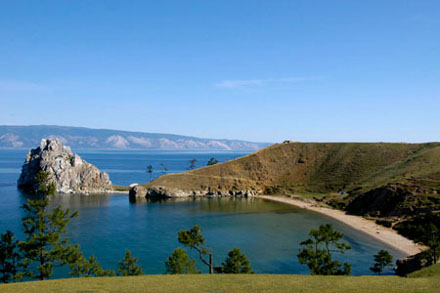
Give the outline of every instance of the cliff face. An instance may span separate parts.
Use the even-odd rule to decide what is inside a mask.
[[[178,174],[171,174],[163,176],[144,186],[141,192],[132,191],[133,196],[139,195],[139,197],[197,195],[232,195],[240,191],[250,194],[315,193],[337,193],[338,191],[362,193],[393,183],[402,183],[407,184],[410,180],[415,193],[436,194],[440,189],[440,143],[419,144],[385,143],[290,143],[277,144],[257,151],[250,155],[231,161]]]
[[[36,189],[35,177],[40,170],[48,172],[51,181],[55,186],[57,192],[64,193],[96,193],[108,191],[111,187],[111,182],[107,173],[101,172],[93,165],[88,163],[76,154],[72,153],[69,147],[63,146],[59,140],[43,139],[39,147],[30,150],[26,157],[25,161],[22,167],[22,171],[18,181],[18,188],[29,193]]]

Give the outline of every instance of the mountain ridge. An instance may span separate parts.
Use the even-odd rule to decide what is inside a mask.
[[[16,125],[0,125],[0,148],[29,148],[35,146],[44,138],[57,138],[63,143],[75,148],[89,149],[130,150],[182,150],[191,151],[253,151],[269,145],[269,143],[253,142],[242,140],[201,138],[190,136],[172,134],[158,133],[134,132],[130,131],[106,129],[98,129],[83,127],[48,125],[30,125],[26,126]]]

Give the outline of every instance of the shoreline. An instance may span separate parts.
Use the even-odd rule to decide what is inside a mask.
[[[304,209],[316,212],[332,218],[368,235],[401,252],[408,256],[416,254],[426,249],[426,248],[399,234],[395,230],[377,224],[360,216],[348,215],[342,211],[330,208],[320,206],[315,203],[294,198],[261,195],[255,197],[271,201],[292,205]]]

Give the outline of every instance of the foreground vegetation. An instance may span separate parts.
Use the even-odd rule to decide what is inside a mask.
[[[439,275],[429,277],[413,278],[402,278],[394,276],[366,276],[358,277],[336,276],[273,275],[257,275],[253,274],[241,275],[205,275],[159,275],[128,277],[109,277],[54,280],[34,282],[17,283],[0,285],[0,292],[278,292],[391,292],[437,292],[440,279]]]

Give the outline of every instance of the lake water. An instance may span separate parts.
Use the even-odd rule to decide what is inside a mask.
[[[177,231],[197,225],[202,226],[207,246],[213,250],[215,264],[220,264],[231,249],[238,246],[248,257],[255,272],[266,273],[309,274],[307,267],[299,263],[296,256],[300,248],[299,242],[306,239],[310,229],[326,223],[331,223],[339,231],[345,234],[345,240],[354,248],[337,259],[352,263],[354,275],[372,274],[368,268],[372,265],[373,255],[381,249],[387,249],[395,257],[402,257],[401,253],[349,227],[330,218],[283,204],[270,202],[258,199],[237,199],[231,198],[184,200],[168,200],[160,202],[140,204],[130,204],[126,194],[85,196],[75,195],[61,195],[53,197],[53,204],[61,204],[66,208],[79,211],[79,217],[73,219],[69,226],[69,235],[73,243],[79,243],[87,256],[95,255],[104,268],[116,269],[118,260],[123,257],[125,249],[130,249],[144,268],[146,274],[161,274],[165,272],[164,260],[179,246],[177,239]],[[144,171],[147,165],[152,164],[154,169],[153,178],[161,175],[161,163],[165,164],[171,173],[182,172],[189,166],[189,160],[196,157],[199,166],[205,165],[211,156],[222,162],[245,155],[244,153],[209,153],[130,151],[76,151],[86,160],[109,174],[113,184],[126,185],[134,182],[141,183],[148,181],[149,175]],[[27,150],[0,150],[0,231],[13,230],[20,237],[22,212],[20,207],[26,200],[26,196],[17,190],[16,184]],[[54,277],[67,277],[67,270],[58,270]],[[205,266],[198,261],[196,266],[206,272]],[[197,257],[195,251],[190,251],[190,256]]]

